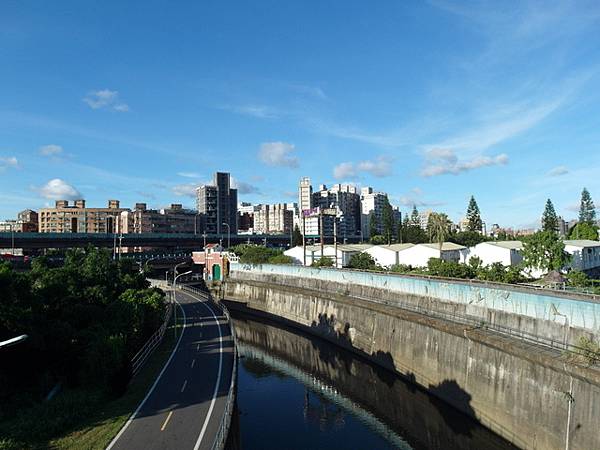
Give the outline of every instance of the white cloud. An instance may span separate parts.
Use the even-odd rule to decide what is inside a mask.
[[[246,182],[241,181],[237,181],[234,180],[235,182],[231,184],[233,188],[237,189],[239,194],[247,194],[260,193],[260,189],[258,187]]]
[[[185,184],[181,184],[173,186],[170,190],[177,196],[183,196],[195,198],[196,196],[196,190],[199,184],[195,183],[187,183]]]
[[[298,158],[290,154],[295,151],[295,145],[283,142],[265,142],[267,143],[262,143],[258,155],[259,159],[265,164],[270,166],[274,166],[296,168],[299,164]]]
[[[363,161],[358,163],[357,167],[359,171],[369,173],[373,176],[378,177],[384,177],[392,175],[393,170],[392,166],[393,160],[392,158],[385,156],[379,156],[376,160],[372,161]]]
[[[567,167],[563,166],[558,166],[548,171],[547,175],[551,177],[561,176],[566,174],[570,172],[569,171]]]
[[[57,156],[63,153],[63,148],[59,145],[49,144],[51,145],[46,145],[39,148],[39,154],[43,155],[44,156]]]
[[[17,168],[18,166],[18,161],[16,157],[12,156],[10,157],[0,157],[0,172],[1,172],[8,168]]]
[[[120,100],[118,91],[112,91],[108,89],[93,91],[88,93],[83,99],[84,102],[93,109],[107,109],[119,112],[125,112],[129,111],[129,106]]]
[[[505,154],[500,154],[492,157],[486,156],[477,156],[468,160],[464,160],[460,161],[454,152],[449,149],[431,149],[425,153],[426,163],[421,172],[422,177],[429,177],[447,174],[457,175],[461,173],[479,168],[491,166],[504,165],[508,164],[508,156]]]
[[[249,116],[257,118],[266,119],[273,119],[278,118],[280,114],[277,109],[266,105],[251,105],[228,105],[220,106],[219,109],[233,112],[237,114]]]
[[[317,86],[313,86],[298,84],[291,84],[290,88],[299,93],[304,94],[323,100],[327,99],[325,92],[321,88]]]
[[[393,158],[386,156],[380,156],[373,160],[367,160],[359,162],[355,164],[351,162],[343,162],[334,167],[334,177],[337,179],[354,179],[359,177],[361,173],[367,173],[378,178],[390,176],[393,172]]]
[[[352,162],[343,162],[334,167],[333,172],[335,179],[353,179],[357,177],[356,169]]]
[[[188,178],[192,178],[196,179],[201,178],[201,175],[197,173],[193,172],[178,172],[177,175],[181,177]]]
[[[38,189],[41,196],[47,199],[54,200],[71,200],[80,199],[82,196],[80,192],[74,187],[58,177],[47,182],[45,185]]]
[[[415,186],[409,193],[402,195],[398,198],[400,205],[411,208],[414,206],[418,207],[433,206],[440,206],[444,204],[444,202],[436,201],[430,201],[423,199],[424,192],[419,188]]]

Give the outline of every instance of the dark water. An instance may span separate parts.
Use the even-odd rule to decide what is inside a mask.
[[[514,449],[511,445],[473,420],[393,374],[370,363],[366,360],[325,341],[274,322],[234,312],[233,316],[240,356],[238,386],[238,421],[231,429],[238,447],[245,449],[411,449]]]

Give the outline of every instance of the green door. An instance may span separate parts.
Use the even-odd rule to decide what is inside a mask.
[[[214,266],[213,264],[212,270],[213,274],[212,275],[213,280],[220,280],[221,276],[221,270],[220,265],[215,264]]]

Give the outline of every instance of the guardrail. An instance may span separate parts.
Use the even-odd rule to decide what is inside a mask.
[[[131,360],[132,372],[132,378],[136,376],[147,361],[149,357],[160,343],[162,342],[165,333],[173,311],[173,303],[172,298],[173,292],[168,293],[171,297],[171,301],[168,302],[163,323],[160,327],[146,342],[139,351],[135,354]],[[156,283],[155,286],[159,288],[161,283]],[[164,281],[162,284],[166,284]]]
[[[230,326],[233,345],[233,350],[234,354],[232,375],[223,416],[220,423],[211,448],[214,450],[220,450],[224,449],[231,423],[232,416],[234,408],[237,373],[237,342],[230,314],[226,306],[222,303],[219,304]],[[200,297],[214,301],[211,294],[191,286],[180,285],[179,287],[184,291]]]

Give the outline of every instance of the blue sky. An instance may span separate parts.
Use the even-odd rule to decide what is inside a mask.
[[[238,184],[241,200],[255,202],[295,201],[299,177],[310,176],[314,183],[354,182],[388,192],[392,202],[408,212],[413,205],[446,212],[456,221],[463,215],[471,193],[476,196],[486,223],[525,227],[536,223],[549,196],[562,216],[573,219],[583,185],[600,204],[600,3],[594,2],[342,2],[326,1],[82,2],[4,1],[0,3],[0,218],[12,218],[21,208],[39,208],[59,198],[85,197],[89,206],[105,205],[108,198],[119,198],[125,207],[142,200],[158,208],[177,201],[193,207],[193,186],[210,179],[215,170],[230,171]]]

